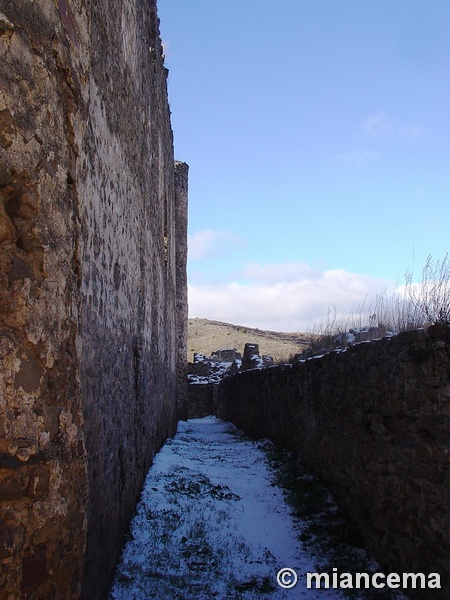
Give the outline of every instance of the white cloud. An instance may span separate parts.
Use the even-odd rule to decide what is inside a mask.
[[[421,136],[425,128],[421,125],[411,125],[413,126],[400,127],[398,130],[399,135],[413,139],[417,138]]]
[[[378,138],[389,136],[407,138],[411,140],[419,138],[422,134],[424,129],[423,126],[417,124],[402,126],[398,125],[395,118],[390,116],[384,111],[367,116],[363,124],[363,128],[367,135],[374,140]],[[339,154],[335,158],[342,163],[351,166],[361,166],[376,161],[380,156],[379,152],[372,150],[367,150],[360,148],[356,148],[347,152]]]
[[[363,127],[368,135],[373,138],[385,135],[395,135],[412,139],[419,137],[423,132],[424,126],[417,124],[402,126],[398,125],[396,119],[387,114],[384,110],[378,113],[370,115],[364,122]]]
[[[227,230],[218,231],[210,229],[205,229],[196,232],[188,238],[188,254],[190,260],[198,260],[223,257],[243,245],[243,239]]]
[[[367,133],[372,137],[376,137],[380,135],[392,132],[395,128],[395,122],[392,118],[388,116],[386,112],[382,111],[378,113],[370,115],[364,122],[364,127]]]
[[[340,154],[336,157],[339,161],[346,164],[359,166],[365,164],[375,161],[379,157],[379,153],[377,152],[360,149],[355,149],[346,153]]]
[[[292,281],[297,281],[301,279],[314,279],[318,277],[318,272],[313,270],[311,266],[306,263],[292,262],[286,262],[278,264],[261,264],[256,261],[247,265],[244,271],[244,277],[248,280],[266,284],[273,284],[282,282],[286,283]]]
[[[189,309],[190,317],[200,317],[223,321],[246,326],[279,331],[310,331],[314,323],[323,323],[326,319],[329,308],[334,306],[338,314],[352,312],[386,287],[386,281],[342,270],[315,271],[301,262],[295,270],[295,262],[278,265],[249,265],[247,273],[257,273],[257,280],[242,284],[234,282],[220,285],[200,284],[189,284]],[[275,270],[279,276],[274,276]],[[297,276],[292,276],[296,270]],[[283,281],[282,274],[286,277]]]

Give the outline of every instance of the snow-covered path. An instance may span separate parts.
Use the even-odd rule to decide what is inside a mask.
[[[305,573],[317,570],[297,539],[302,527],[290,514],[281,490],[272,483],[273,478],[259,443],[247,440],[232,424],[208,417],[180,423],[175,437],[169,440],[156,457],[147,477],[141,500],[131,526],[131,538],[126,545],[111,594],[114,600],[198,600],[248,598],[326,599],[343,597],[339,590],[307,590]],[[293,568],[298,575],[298,584],[291,589],[282,589],[277,583],[277,572],[284,567]]]

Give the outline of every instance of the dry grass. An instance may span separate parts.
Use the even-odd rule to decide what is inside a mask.
[[[271,355],[276,362],[286,362],[293,359],[295,355],[302,354],[306,357],[346,347],[351,344],[360,341],[370,340],[405,331],[440,323],[450,324],[450,261],[448,254],[441,260],[434,260],[429,256],[421,272],[421,282],[414,283],[412,270],[408,270],[405,275],[405,284],[390,293],[385,291],[377,296],[374,303],[360,306],[350,314],[338,315],[335,309],[330,309],[324,322],[314,325],[310,333],[287,333],[261,330],[202,318],[193,318],[188,320],[188,360],[193,360],[193,353],[201,353],[209,356],[214,351],[225,348],[235,348],[242,353],[246,343],[258,343],[260,355]]]
[[[412,270],[408,269],[405,275],[405,284],[390,293],[385,291],[377,296],[373,304],[360,306],[350,314],[338,315],[335,308],[329,310],[325,321],[313,327],[308,348],[304,353],[305,357],[321,354],[339,348],[344,348],[358,341],[367,341],[436,324],[450,324],[450,263],[448,254],[441,261],[434,260],[429,256],[422,270],[420,282],[414,283]]]
[[[200,318],[191,318],[188,322],[188,360],[192,361],[194,353],[200,353],[210,356],[212,352],[225,348],[235,348],[242,354],[246,343],[254,343],[259,345],[260,355],[268,355],[273,357],[277,363],[284,360],[290,356],[301,352],[306,348],[309,342],[309,335],[302,333],[290,333],[267,331]]]

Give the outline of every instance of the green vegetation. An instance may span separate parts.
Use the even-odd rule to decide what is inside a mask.
[[[309,474],[290,452],[278,448],[265,439],[260,446],[265,452],[269,464],[273,471],[274,480],[273,484],[283,489],[287,502],[291,507],[294,516],[304,523],[300,539],[303,545],[316,562],[317,572],[332,574],[335,567],[338,573],[371,573],[379,572],[380,568],[366,553],[360,531],[336,505],[328,489],[316,478]],[[341,590],[347,597],[360,600],[390,600],[400,597],[394,590],[373,589],[364,590],[348,589]]]

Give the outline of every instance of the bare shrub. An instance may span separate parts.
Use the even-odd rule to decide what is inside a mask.
[[[408,271],[406,275],[406,292],[409,298],[416,310],[423,325],[429,325],[441,323],[446,324],[450,324],[450,261],[447,253],[441,261],[432,259],[430,254],[422,270],[422,278],[420,284],[414,284],[412,280],[413,276],[412,271]]]
[[[386,289],[375,297],[375,301],[369,304],[365,302],[350,314],[338,316],[335,307],[329,308],[325,322],[314,325],[311,330],[308,348],[301,354],[291,358],[291,362],[345,348],[355,343],[394,335],[401,332],[440,323],[450,325],[450,261],[447,253],[442,260],[435,260],[429,255],[422,271],[420,283],[413,282],[413,271],[409,268],[405,275],[405,284],[389,293]]]

